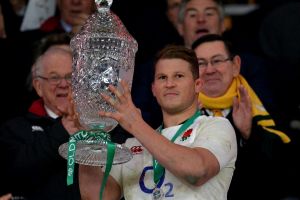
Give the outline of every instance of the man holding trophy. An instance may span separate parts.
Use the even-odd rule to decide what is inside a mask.
[[[137,50],[137,43],[128,32],[118,17],[108,10],[113,1],[105,0],[96,0],[98,12],[92,15],[72,39],[70,44],[73,54],[72,89],[74,106],[80,125],[78,132],[70,137],[69,142],[60,146],[59,151],[62,156],[68,159],[68,169],[67,185],[73,184],[74,162],[80,164],[79,173],[79,179],[80,191],[82,199],[99,199],[99,194],[101,199],[119,199],[123,196],[126,200],[135,199],[185,199],[226,199],[230,182],[233,174],[237,151],[234,129],[227,119],[202,116],[198,108],[198,94],[203,82],[199,79],[198,60],[193,51],[181,46],[171,46],[164,49],[158,54],[155,67],[155,74],[152,86],[153,93],[161,107],[163,115],[162,125],[156,130],[152,129],[143,119],[140,110],[133,104],[130,91],[132,80],[135,54]],[[135,137],[127,140],[124,145],[114,144],[110,140],[109,132],[115,128],[118,123]]]
[[[233,173],[237,153],[235,133],[229,121],[223,118],[215,118],[203,116],[198,109],[197,97],[203,82],[199,79],[198,62],[194,52],[184,47],[176,46],[170,46],[162,50],[158,55],[155,67],[155,73],[152,88],[153,93],[161,107],[163,115],[163,124],[156,130],[152,129],[142,118],[140,111],[133,103],[128,85],[125,81],[121,81],[123,92],[110,84],[109,90],[115,95],[116,99],[102,93],[102,98],[115,108],[115,112],[100,111],[100,116],[115,119],[124,129],[136,137],[127,139],[125,146],[129,148],[133,154],[132,160],[123,164],[113,166],[104,191],[103,199],[119,199],[123,196],[127,199],[187,199],[192,200],[227,199],[227,193]],[[80,191],[83,199],[99,199],[99,190],[103,177],[103,173],[99,167],[80,165],[79,170]]]

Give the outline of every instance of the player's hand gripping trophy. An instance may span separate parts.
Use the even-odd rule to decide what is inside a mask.
[[[100,94],[103,93],[115,98],[113,94],[108,90],[108,86],[112,85],[119,88],[119,80],[122,79],[126,81],[131,85],[133,75],[135,54],[137,51],[137,43],[134,38],[130,35],[121,21],[115,14],[109,10],[113,0],[95,0],[98,12],[91,15],[78,33],[71,40],[71,47],[73,55],[72,89],[75,108],[78,114],[80,124],[85,129],[71,136],[69,142],[60,146],[59,151],[62,156],[68,160],[68,176],[67,180],[68,184],[73,184],[73,179],[74,163],[96,166],[102,166],[106,165],[106,173],[107,177],[112,164],[119,164],[129,161],[132,157],[130,150],[121,145],[112,143],[108,132],[115,128],[118,123],[114,119],[101,117],[99,115],[99,110],[108,111],[114,111],[113,107],[107,103],[102,98]]]

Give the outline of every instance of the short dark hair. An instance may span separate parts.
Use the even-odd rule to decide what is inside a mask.
[[[164,59],[172,59],[172,58],[176,59],[181,59],[186,61],[190,64],[190,68],[194,78],[195,79],[199,78],[199,70],[197,57],[194,51],[181,45],[167,45],[167,46],[157,53],[156,57],[154,61],[154,73],[155,71],[156,65],[159,60]]]
[[[200,45],[204,43],[218,41],[220,41],[224,43],[225,49],[227,52],[229,56],[233,58],[236,54],[236,50],[233,47],[231,43],[232,42],[227,41],[223,36],[216,34],[207,34],[209,35],[205,35],[199,38],[195,41],[194,41],[192,45],[192,49],[194,50]]]

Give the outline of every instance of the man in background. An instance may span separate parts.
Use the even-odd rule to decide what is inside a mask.
[[[38,57],[32,68],[32,85],[40,98],[32,102],[27,113],[18,117],[13,118],[2,124],[0,130],[1,183],[0,192],[2,194],[10,193],[14,196],[26,199],[35,199],[64,200],[68,199],[73,200],[79,200],[80,196],[77,179],[72,186],[67,187],[66,180],[67,172],[66,168],[67,162],[58,153],[59,146],[69,140],[69,136],[76,132],[72,125],[73,121],[70,117],[71,107],[68,96],[70,91],[70,87],[72,68],[72,54],[69,45],[56,43],[52,45]]]

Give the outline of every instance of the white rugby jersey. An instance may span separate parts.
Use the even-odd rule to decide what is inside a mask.
[[[237,153],[236,138],[234,130],[231,124],[226,118],[205,116],[199,116],[175,141],[174,143],[192,148],[197,147],[205,148],[215,155],[220,164],[220,170],[217,175],[201,186],[195,187],[183,182],[172,174],[166,168],[165,175],[160,180],[158,185],[163,191],[164,199],[171,200],[227,200],[227,192],[234,172]],[[114,165],[110,173],[119,184],[123,190],[123,194],[126,200],[152,200],[152,193],[155,187],[153,179],[153,158],[145,148],[134,138],[129,138],[125,144],[133,153],[133,159],[127,163],[120,165]],[[161,134],[170,140],[181,125],[169,127],[162,130]]]

